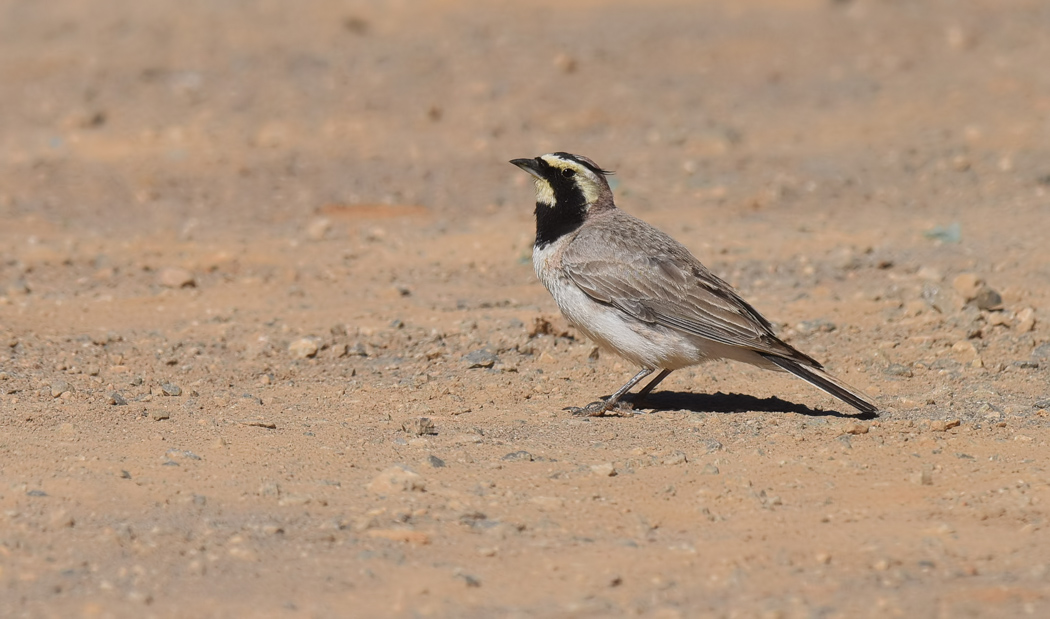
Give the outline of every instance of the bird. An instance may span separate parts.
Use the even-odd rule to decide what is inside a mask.
[[[642,369],[608,398],[570,409],[574,414],[598,417],[632,409],[673,371],[717,359],[727,359],[767,369],[789,372],[853,407],[868,417],[877,415],[879,408],[873,400],[824,370],[822,364],[776,337],[772,324],[730,286],[701,263],[684,245],[647,223],[616,207],[607,176],[613,174],[586,157],[565,152],[555,152],[531,158],[514,159],[509,162],[531,175],[534,179],[536,232],[532,260],[537,277],[549,291],[568,322],[602,348],[609,350]],[[659,373],[627,403],[620,401],[635,385],[655,372]]]

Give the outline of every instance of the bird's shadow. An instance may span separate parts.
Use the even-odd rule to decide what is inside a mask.
[[[693,412],[728,413],[751,412],[789,412],[811,417],[834,417],[867,420],[878,418],[876,414],[860,413],[845,414],[839,411],[815,409],[775,397],[761,398],[743,394],[727,394],[719,392],[712,394],[699,394],[690,392],[660,391],[648,395],[643,401],[635,403],[633,399],[625,395],[624,400],[636,405],[636,410],[664,411],[685,410]]]

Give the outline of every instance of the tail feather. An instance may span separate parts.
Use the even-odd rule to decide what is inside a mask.
[[[794,359],[771,355],[764,355],[766,359],[786,371],[806,381],[829,394],[841,400],[865,414],[877,414],[879,409],[877,405],[853,388],[827,373],[820,368],[806,365]]]

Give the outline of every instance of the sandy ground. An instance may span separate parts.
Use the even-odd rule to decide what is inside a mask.
[[[136,1],[1,0],[0,22],[0,615],[7,617],[1001,617],[1050,615],[1050,474],[1047,470],[1050,360],[1050,71],[1050,8],[1043,0],[914,2],[799,0],[581,3]],[[636,371],[570,330],[530,268],[532,186],[507,160],[559,150],[584,154],[613,170],[619,205],[676,236],[778,325],[780,334],[885,406],[878,419],[858,419],[842,404],[790,376],[721,363],[674,373],[642,415],[582,420],[562,410],[611,393]]]

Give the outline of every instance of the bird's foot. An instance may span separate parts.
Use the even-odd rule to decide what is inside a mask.
[[[575,416],[593,417],[614,416],[612,415],[625,416],[633,414],[633,408],[630,403],[622,401],[610,403],[607,401],[595,401],[583,407],[568,407],[564,409],[568,411]]]

